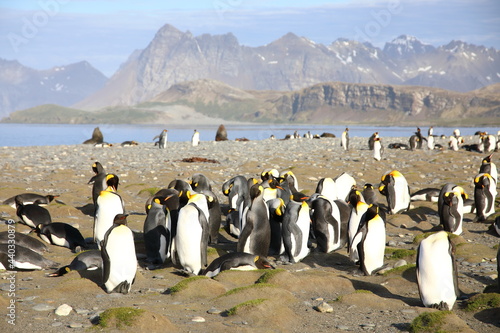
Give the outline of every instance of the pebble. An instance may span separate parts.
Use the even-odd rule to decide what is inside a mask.
[[[51,311],[55,309],[55,307],[51,305],[45,304],[36,304],[32,309],[36,311]]]
[[[53,322],[51,326],[53,327],[57,327],[62,326],[62,322]]]
[[[59,316],[66,316],[70,314],[73,309],[72,307],[67,304],[62,304],[55,310],[55,314]]]
[[[340,325],[336,326],[337,329],[342,330],[349,330],[351,329],[347,326],[343,325]]]
[[[83,324],[81,323],[75,322],[73,322],[69,324],[69,327],[72,328],[82,328],[83,326]]]
[[[395,268],[407,265],[407,261],[403,259],[400,259],[402,260],[398,260],[395,264],[394,262],[394,268]]]
[[[332,313],[333,311],[333,307],[327,303],[325,302],[323,302],[316,307],[314,309],[319,312],[324,313]]]
[[[202,323],[206,321],[205,318],[204,318],[200,316],[197,316],[191,319],[193,320],[190,321],[194,322],[198,322]]]
[[[75,309],[75,312],[79,315],[85,315],[89,314],[90,311],[86,309]]]
[[[216,308],[213,307],[211,308],[208,310],[207,309],[207,313],[212,314],[220,314],[222,311]]]

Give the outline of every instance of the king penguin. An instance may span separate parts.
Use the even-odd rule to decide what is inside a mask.
[[[121,196],[116,192],[119,184],[119,177],[113,174],[108,174],[106,177],[107,188],[98,195],[97,204],[94,221],[94,240],[100,248],[101,241],[104,239],[104,236],[108,229],[112,227],[114,219],[117,214],[124,214],[124,205]]]
[[[344,247],[347,242],[347,223],[342,223],[341,214],[339,208],[336,203],[329,200],[325,197],[321,196],[317,196],[312,202],[312,226],[319,250],[325,253],[328,253]]]
[[[382,159],[382,155],[384,150],[382,145],[381,141],[382,140],[378,137],[374,139],[373,150],[373,156],[376,161],[380,161]]]
[[[5,200],[2,204],[11,206],[13,208],[17,208],[15,200],[16,196],[20,202],[25,205],[31,204],[35,204],[39,206],[46,206],[50,203],[56,198],[60,195],[42,195],[34,193],[22,193]]]
[[[390,172],[385,174],[381,178],[381,183],[379,187],[379,192],[386,197],[388,207],[391,214],[395,214],[409,210],[410,202],[410,190],[406,179],[398,170],[394,170]]]
[[[112,227],[107,230],[101,245],[101,252],[103,263],[103,282],[107,293],[117,292],[118,293],[126,294],[130,291],[131,287],[134,282],[137,269],[137,260],[136,256],[133,232],[127,226],[127,215],[123,214],[117,214],[114,219]]]
[[[218,240],[219,230],[221,226],[221,215],[222,215],[219,201],[217,197],[213,191],[210,184],[210,180],[204,175],[200,173],[197,173],[192,176],[190,185],[194,191],[206,195],[208,202],[208,208],[209,214],[208,218],[209,230],[209,244],[217,244]]]
[[[43,255],[17,244],[15,247],[15,253],[12,254],[11,244],[0,244],[0,270],[36,270],[53,269],[57,268],[59,264],[42,256]]]
[[[165,202],[171,197],[156,196],[151,202],[143,228],[144,245],[146,250],[147,261],[154,265],[162,265],[169,255],[171,240],[171,236],[170,232],[171,228],[171,223],[169,213],[165,206]],[[172,197],[175,194],[171,194]]]
[[[463,189],[463,188],[454,184],[448,183],[443,186],[440,192],[438,200],[438,214],[440,218],[440,224],[443,225],[444,230],[452,233],[458,235],[462,234],[463,206],[463,200],[468,198]]]
[[[244,270],[269,269],[275,269],[265,258],[252,254],[239,252],[234,252],[225,254],[214,260],[201,274],[209,277],[213,277],[217,275],[221,272],[227,270]]]
[[[496,186],[496,181],[487,173],[482,173],[477,175],[474,179],[474,199],[476,210],[477,221],[481,222],[486,220],[487,218],[495,213],[495,201],[497,193]]]
[[[242,218],[242,229],[237,246],[237,252],[244,252],[266,257],[269,250],[271,238],[271,232],[269,220],[269,211],[263,197],[264,190],[261,185],[256,184],[250,189],[251,205],[244,210]]]
[[[200,133],[195,129],[191,139],[191,143],[193,147],[195,147],[199,145],[200,139]]]
[[[17,207],[16,212],[17,216],[20,218],[21,222],[28,226],[35,229],[37,225],[42,224],[50,224],[52,221],[50,213],[47,209],[36,204],[30,204],[24,205],[20,198],[16,196],[15,201]]]
[[[35,230],[39,237],[47,243],[71,249],[74,252],[80,252],[80,250],[86,248],[87,246],[84,238],[78,229],[74,227],[69,224],[60,222],[55,222],[45,225],[40,223]]]
[[[454,304],[459,293],[458,286],[457,269],[454,257],[454,247],[446,231],[438,231],[424,239],[417,248],[416,271],[417,281],[420,297],[425,307],[436,308],[440,310],[452,310]]]
[[[358,243],[357,248],[359,256],[360,267],[365,275],[370,275],[383,267],[384,262],[386,235],[385,226],[385,222],[379,214],[379,207],[376,205],[370,205],[363,217],[358,231],[354,239],[354,243]]]
[[[494,162],[492,162],[492,155],[494,154],[490,154],[483,159],[479,170],[479,173],[486,173],[490,175],[493,179],[495,182],[495,184],[497,184],[498,176],[497,168]]]
[[[157,139],[157,138],[159,139],[158,143],[159,149],[165,149],[167,144],[168,136],[168,130],[164,129],[163,130],[159,135],[158,135],[153,138],[153,140]]]
[[[284,200],[280,198],[278,198],[271,200],[267,201],[266,204],[269,210],[269,218],[271,237],[269,249],[269,255],[278,255],[284,252],[284,248],[282,236],[282,225],[285,206]]]
[[[361,193],[354,188],[349,195],[349,203],[352,208],[351,213],[348,224],[348,248],[349,256],[352,261],[356,263],[359,261],[358,244],[361,239],[354,239],[357,233],[361,226],[362,217],[363,217],[369,207],[364,201]]]
[[[95,175],[89,180],[88,184],[92,184],[92,195],[94,207],[94,210],[97,204],[97,199],[102,191],[106,189],[107,187],[107,183],[106,185],[107,180],[106,177],[107,175],[104,168],[100,163],[96,161],[92,166],[92,170],[94,171]]]
[[[342,132],[341,139],[341,146],[345,151],[349,150],[349,136],[348,132],[349,130],[347,127],[343,133]]]
[[[9,240],[11,240],[10,243],[12,243],[12,239],[14,239],[16,245],[22,246],[42,255],[45,251],[46,252],[50,251],[46,244],[36,238],[29,236],[19,232],[9,233],[8,231],[0,232],[0,244],[9,244]]]
[[[309,250],[308,243],[311,223],[310,212],[310,208],[306,200],[301,203],[290,201],[286,208],[284,216],[282,229],[285,252],[288,257],[288,261],[291,263],[299,262],[309,254]]]
[[[192,193],[188,191],[187,195],[189,199],[188,203],[180,209],[178,218],[177,231],[173,243],[172,258],[178,255],[179,263],[188,274],[198,275],[207,265],[207,253],[209,237],[208,214],[208,208],[207,199],[205,195],[198,193]]]
[[[80,253],[73,259],[69,265],[64,266],[60,268],[55,272],[48,275],[50,277],[57,277],[62,276],[72,271],[83,271],[87,270],[89,271],[96,270],[102,268],[102,258],[101,251],[97,250],[89,250]]]

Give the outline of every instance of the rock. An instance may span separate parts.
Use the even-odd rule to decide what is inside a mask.
[[[69,324],[69,327],[72,328],[82,328],[83,326],[83,324],[81,323],[75,322],[73,322]]]
[[[205,319],[204,318],[200,316],[197,316],[191,319],[193,320],[190,321],[194,322],[198,322],[201,323],[205,322]]]
[[[59,316],[66,316],[70,314],[73,309],[72,307],[66,304],[62,304],[55,310],[55,314]]]
[[[326,302],[322,302],[321,304],[314,308],[317,311],[323,313],[332,313],[333,311],[333,307],[327,303]]]
[[[399,260],[394,264],[394,268],[395,268],[407,265],[407,261],[403,259],[400,260]]]
[[[216,308],[213,307],[211,308],[208,310],[207,309],[207,313],[212,314],[220,314],[222,311]]]
[[[45,304],[36,304],[32,309],[36,311],[51,311],[55,309],[55,307],[51,305]]]

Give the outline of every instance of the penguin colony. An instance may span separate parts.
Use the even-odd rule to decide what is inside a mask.
[[[187,275],[204,275],[212,277],[227,269],[273,269],[271,256],[275,257],[275,263],[294,264],[308,256],[315,242],[317,251],[330,253],[346,247],[353,266],[358,265],[361,273],[370,276],[385,268],[384,259],[386,238],[385,225],[386,214],[401,214],[412,208],[411,201],[436,201],[442,231],[434,232],[423,240],[417,248],[416,275],[420,297],[424,306],[450,311],[460,295],[453,244],[449,234],[460,235],[463,231],[463,214],[475,211],[477,222],[487,221],[495,212],[495,201],[497,194],[497,170],[490,154],[484,158],[473,180],[474,190],[472,203],[462,187],[451,183],[444,184],[441,188],[428,188],[410,193],[410,186],[401,172],[394,170],[382,174],[379,183],[365,184],[359,189],[353,176],[345,171],[333,178],[323,178],[318,181],[314,194],[306,195],[300,190],[299,181],[292,171],[263,170],[258,178],[235,175],[224,182],[220,191],[227,197],[228,210],[223,228],[237,241],[236,247],[209,264],[207,260],[208,244],[216,245],[223,217],[221,206],[208,178],[201,173],[193,174],[189,181],[175,179],[165,188],[159,190],[146,201],[143,234],[146,256],[144,260],[152,269],[171,264]],[[47,244],[66,247],[75,252],[92,248],[79,254],[71,263],[56,270],[49,276],[62,276],[73,270],[89,270],[102,269],[102,285],[106,292],[129,293],[134,282],[138,264],[133,231],[127,227],[127,216],[124,203],[118,191],[119,179],[117,175],[107,173],[98,161],[91,166],[95,176],[89,181],[94,209],[94,243],[85,241],[78,229],[66,223],[52,221],[49,211],[41,206],[49,204],[56,196],[42,196],[30,193],[21,194],[6,200],[3,204],[15,205],[19,222],[29,227]],[[21,234],[17,234],[18,252],[14,260],[7,255],[8,234],[0,233],[0,269],[55,269],[60,265],[42,257],[47,247],[35,238]],[[410,138],[408,146],[402,144],[388,148],[422,149],[422,142],[427,141],[430,150],[443,148],[435,145],[432,127],[424,138],[419,128]],[[495,136],[479,133],[479,142],[470,148],[479,152],[491,152],[498,146]],[[368,139],[369,149],[374,150],[374,160],[381,161],[383,152],[382,141],[378,132]],[[450,138],[449,149],[456,150],[463,142],[458,130]],[[158,136],[159,149],[166,149],[167,129]],[[349,150],[348,127],[341,136],[342,149]],[[491,227],[500,235],[500,219],[496,218]],[[199,133],[195,130],[192,140],[193,147],[199,145]],[[386,204],[377,201],[377,191],[386,198]]]

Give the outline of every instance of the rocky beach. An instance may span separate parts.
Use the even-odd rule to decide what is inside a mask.
[[[386,148],[391,143],[408,143],[408,138],[381,137],[385,150],[381,161],[374,160],[366,138],[352,137],[348,152],[342,149],[339,138],[244,141],[203,141],[195,148],[188,142],[169,142],[162,151],[152,143],[140,143],[136,146],[122,147],[118,144],[106,148],[83,145],[0,147],[0,201],[24,192],[59,195],[57,199],[47,206],[54,222],[66,222],[79,229],[85,238],[93,237],[92,186],[87,184],[93,174],[91,165],[98,160],[108,172],[120,177],[119,195],[123,198],[130,228],[134,231],[139,264],[135,281],[129,294],[106,294],[101,283],[101,271],[71,272],[61,277],[47,277],[53,270],[38,271],[0,272],[0,312],[6,319],[0,322],[0,331],[37,332],[83,331],[108,317],[107,327],[95,327],[104,330],[206,332],[406,332],[415,318],[421,314],[439,312],[424,307],[420,299],[415,275],[416,237],[430,231],[440,230],[436,202],[415,201],[408,212],[387,216],[386,225],[387,240],[385,262],[389,266],[377,275],[365,276],[349,259],[346,248],[327,254],[311,249],[311,253],[299,263],[284,265],[270,256],[276,270],[226,271],[211,279],[206,277],[188,278],[179,274],[170,261],[152,271],[144,261],[145,253],[142,233],[145,217],[145,201],[158,189],[165,188],[174,179],[189,180],[194,173],[202,173],[210,179],[212,187],[226,214],[228,201],[221,191],[222,183],[237,175],[257,178],[264,169],[292,170],[298,179],[300,191],[307,195],[313,194],[320,178],[335,177],[344,172],[354,177],[360,189],[366,183],[378,185],[383,174],[396,169],[406,177],[412,193],[424,188],[440,188],[446,183],[456,183],[473,199],[474,190],[473,180],[486,153],[447,150],[447,139],[435,139],[446,149],[429,151],[425,148],[414,151]],[[450,332],[498,332],[500,325],[500,306],[471,309],[467,306],[489,286],[498,294],[497,283],[498,275],[496,258],[500,238],[491,228],[495,215],[480,223],[475,222],[475,214],[465,214],[462,236],[455,237],[460,296],[451,313],[446,313],[440,329]],[[209,262],[227,251],[235,251],[237,240],[226,233],[221,226],[218,245],[209,246]],[[76,256],[69,249],[51,245],[46,257],[65,266]],[[0,232],[8,229],[7,220],[18,220],[14,209],[4,204],[0,209]],[[8,305],[15,303],[15,326],[8,323]],[[15,230],[27,234],[31,228],[17,222]],[[465,144],[475,143],[477,137],[465,136]],[[378,193],[379,205],[386,207],[385,197]],[[14,293],[10,279],[15,276]],[[204,158],[215,163],[200,162]],[[194,162],[182,161],[194,157]]]

